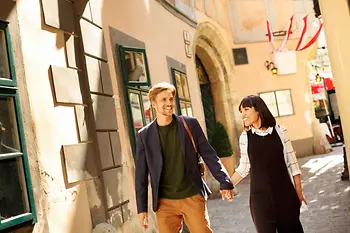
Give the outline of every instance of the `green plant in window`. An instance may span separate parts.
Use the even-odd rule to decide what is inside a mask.
[[[224,126],[221,122],[217,122],[215,126],[215,127],[212,138],[210,143],[211,145],[217,153],[218,157],[220,158],[232,156],[233,152],[231,144],[226,130]]]

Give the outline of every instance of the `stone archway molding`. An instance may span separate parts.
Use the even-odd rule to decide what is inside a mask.
[[[225,41],[218,28],[210,22],[203,22],[198,25],[194,41],[194,52],[199,58],[203,64],[207,72],[211,87],[216,117],[217,121],[221,122],[225,125],[236,155],[239,150],[238,147],[238,142],[236,132],[234,110],[234,103],[230,86],[233,80],[234,76],[233,59],[231,50]],[[219,188],[215,183],[215,181],[208,175],[207,180],[208,184],[213,191],[217,192]],[[225,165],[231,174],[236,163],[235,158],[237,156],[233,156],[227,167]]]

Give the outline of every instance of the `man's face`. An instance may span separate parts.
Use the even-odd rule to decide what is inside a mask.
[[[158,116],[162,115],[167,117],[172,115],[174,111],[174,98],[173,94],[169,91],[168,90],[164,90],[158,94],[157,95],[152,103],[152,107],[156,110],[157,116]]]

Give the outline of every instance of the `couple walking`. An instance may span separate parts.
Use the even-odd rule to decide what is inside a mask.
[[[235,173],[230,178],[217,155],[208,142],[197,120],[191,117],[180,117],[173,114],[175,102],[176,90],[173,85],[163,82],[152,87],[148,95],[151,103],[157,114],[157,118],[138,132],[137,137],[136,163],[135,172],[136,200],[141,227],[148,228],[148,194],[149,174],[152,190],[152,199],[153,209],[156,213],[158,228],[160,233],[181,233],[183,219],[191,233],[211,233],[206,201],[211,192],[202,177],[202,168],[199,157],[201,157],[215,178],[220,184],[220,191],[223,199],[233,200],[234,185],[238,183],[251,171],[251,185],[250,206],[252,217],[258,233],[302,233],[303,229],[299,220],[301,202],[305,200],[302,192],[299,167],[290,141],[287,137],[285,128],[277,125],[275,120],[262,99],[257,96],[248,96],[242,100],[239,107],[244,124],[245,130],[240,137],[240,143],[241,155],[240,164]]]

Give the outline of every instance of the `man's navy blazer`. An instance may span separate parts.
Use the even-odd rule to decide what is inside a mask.
[[[138,213],[148,212],[148,175],[150,174],[152,193],[153,211],[157,212],[158,206],[158,195],[160,179],[162,173],[163,161],[163,155],[158,130],[157,122],[155,120],[143,128],[137,133],[137,144],[135,164],[135,176],[136,198]],[[234,188],[227,173],[213,149],[208,142],[197,120],[191,117],[184,117],[184,118],[192,133],[199,152],[208,168],[215,178],[215,179],[219,181],[221,190],[230,190]],[[191,180],[200,194],[206,199],[212,193],[202,178],[200,172],[200,168],[198,164],[198,157],[194,149],[189,136],[179,117],[175,115],[173,115],[178,124],[178,128],[183,154],[185,158],[185,164],[186,170]]]

